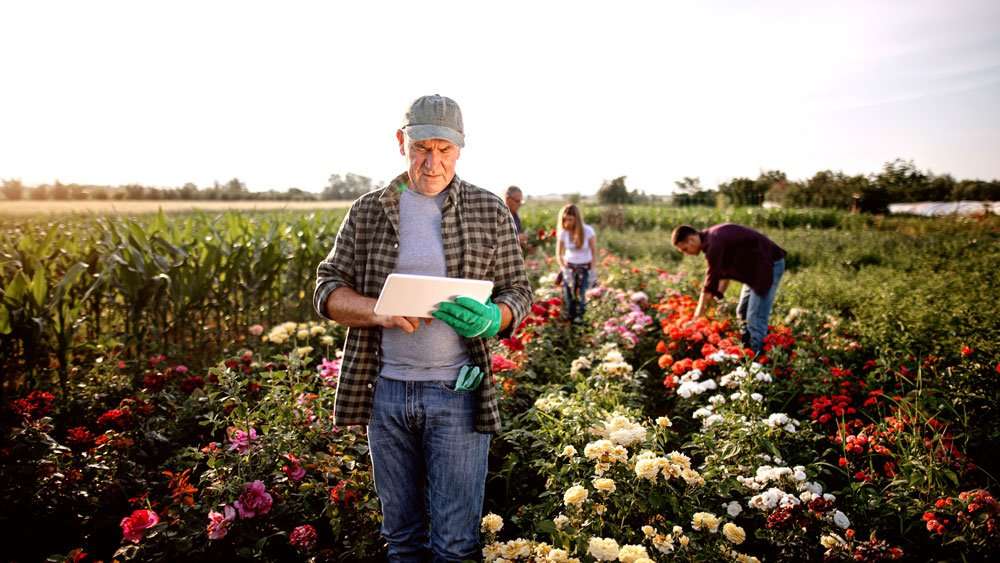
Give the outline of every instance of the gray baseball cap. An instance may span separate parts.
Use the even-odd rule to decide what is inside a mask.
[[[461,111],[457,103],[449,98],[435,94],[418,98],[410,106],[405,115],[401,128],[411,140],[443,139],[451,142],[460,147],[464,147],[464,129]]]

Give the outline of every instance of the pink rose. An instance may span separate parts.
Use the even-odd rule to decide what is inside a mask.
[[[145,530],[154,526],[159,523],[159,519],[157,515],[154,511],[143,509],[137,509],[130,516],[123,518],[120,524],[125,539],[138,544],[144,536]]]
[[[223,513],[212,511],[208,513],[209,523],[207,526],[207,534],[210,540],[215,540],[224,538],[228,534],[230,523],[236,519],[236,511],[232,506],[226,505],[223,509]]]
[[[296,482],[301,480],[305,476],[306,472],[304,468],[300,464],[300,460],[293,454],[289,453],[284,456],[289,460],[290,464],[282,467],[282,471],[287,475],[289,479]]]
[[[239,514],[240,518],[248,519],[260,515],[266,514],[271,508],[273,500],[271,495],[266,492],[265,486],[262,481],[258,480],[246,484],[243,492],[234,504]]]
[[[340,358],[331,360],[324,358],[319,368],[319,372],[321,377],[328,386],[335,386],[340,372],[342,360]]]
[[[240,429],[230,428],[229,433],[230,446],[228,448],[230,451],[235,450],[242,454],[246,453],[251,447],[253,442],[257,440],[258,436],[255,429],[250,428],[249,432]]]
[[[254,336],[260,336],[264,332],[264,328],[261,324],[256,324],[249,327],[249,333]]]

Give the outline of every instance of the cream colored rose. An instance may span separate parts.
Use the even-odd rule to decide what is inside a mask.
[[[699,531],[704,530],[715,534],[718,530],[719,522],[719,518],[712,513],[702,512],[698,512],[693,515],[692,524],[692,528]]]
[[[494,513],[490,513],[482,518],[481,525],[482,531],[488,533],[495,534],[503,528],[504,524],[502,517]]]
[[[735,545],[742,544],[746,538],[746,534],[744,529],[732,523],[727,522],[722,529],[723,534],[726,538],[728,540]]]
[[[588,493],[586,489],[579,485],[574,485],[567,490],[564,495],[564,504],[568,506],[575,505],[581,505],[588,497]]]
[[[619,551],[619,547],[616,541],[611,538],[604,538],[594,537],[589,540],[587,553],[599,561],[615,561],[618,557]]]
[[[564,449],[560,455],[564,457],[571,458],[577,455],[577,451],[575,447],[571,445],[567,445]]]
[[[593,488],[597,491],[608,494],[612,493],[616,491],[616,486],[614,480],[607,478],[597,478],[592,481]]]
[[[560,514],[553,520],[557,530],[562,530],[569,522],[569,518],[564,514]]]
[[[622,563],[635,563],[641,559],[648,559],[648,555],[644,546],[638,545],[625,545],[620,548],[618,555],[618,560]]]
[[[846,542],[842,537],[837,534],[830,534],[821,536],[820,541],[821,545],[825,548],[830,549],[846,543]]]

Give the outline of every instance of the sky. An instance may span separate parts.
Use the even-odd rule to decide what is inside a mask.
[[[575,1],[436,2],[64,1],[0,3],[0,179],[19,179],[27,185],[53,182],[113,185],[132,183],[167,187],[192,182],[202,187],[238,177],[252,190],[323,189],[332,173],[356,173],[384,183],[406,168],[393,136],[410,101],[434,92],[456,99],[463,111],[467,140],[457,167],[460,177],[496,192],[515,183],[528,195],[595,192],[604,180],[625,175],[630,188],[665,195],[682,176],[699,176],[704,187],[778,168],[797,180],[824,169],[870,174],[895,157],[914,160],[919,168],[962,178],[1000,178],[1000,1],[683,2]]]

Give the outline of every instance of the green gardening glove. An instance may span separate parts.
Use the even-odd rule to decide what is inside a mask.
[[[469,297],[460,296],[451,301],[440,302],[432,315],[450,326],[460,335],[467,338],[479,337],[486,338],[494,336],[500,331],[501,315],[499,307],[489,299],[483,304]]]
[[[479,385],[483,378],[483,374],[478,366],[471,366],[467,365],[462,367],[455,385],[455,391],[464,392],[476,389]]]

